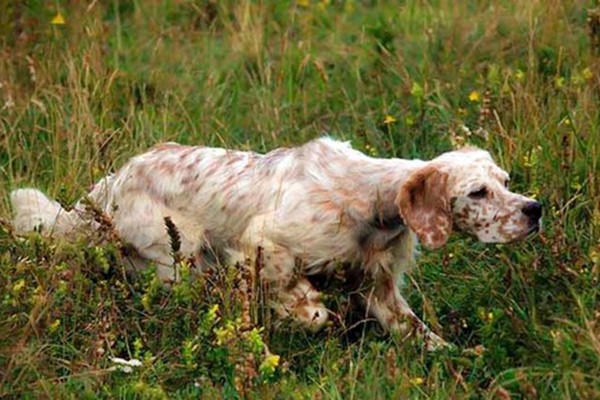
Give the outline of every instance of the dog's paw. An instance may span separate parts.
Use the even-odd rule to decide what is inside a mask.
[[[307,305],[297,310],[298,318],[303,325],[307,327],[310,331],[314,332],[318,332],[325,326],[329,319],[329,311],[321,304],[310,304],[312,305]]]
[[[425,347],[428,352],[434,352],[446,350],[452,350],[456,349],[456,346],[446,341],[436,334],[430,331],[426,335],[424,339],[425,343]]]

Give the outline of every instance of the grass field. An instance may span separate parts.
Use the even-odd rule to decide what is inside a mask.
[[[123,0],[0,2],[0,279],[0,398],[225,398],[288,399],[481,398],[600,399],[600,13],[597,1],[311,0],[295,1]],[[8,192],[15,187],[37,186],[67,205],[77,200],[93,182],[157,142],[171,141],[265,151],[301,143],[324,134],[348,140],[367,153],[382,157],[427,158],[465,143],[482,146],[512,175],[512,189],[538,198],[545,206],[543,235],[515,245],[483,245],[458,234],[441,250],[424,252],[406,290],[411,305],[430,326],[458,348],[427,354],[419,343],[383,334],[375,323],[357,323],[342,296],[329,294],[327,304],[342,314],[341,320],[315,335],[286,324],[277,324],[235,268],[225,268],[210,279],[175,285],[171,291],[161,290],[152,271],[136,279],[124,275],[118,243],[54,243],[35,235],[17,239],[11,231]],[[141,366],[117,367],[111,357],[141,360]]]

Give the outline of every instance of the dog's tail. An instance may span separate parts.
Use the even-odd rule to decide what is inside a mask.
[[[16,233],[21,234],[32,231],[37,230],[45,236],[58,237],[69,237],[83,221],[78,214],[76,210],[68,211],[63,208],[58,202],[50,199],[39,190],[31,188],[24,188],[15,190],[11,192],[10,197],[15,216],[13,222]]]

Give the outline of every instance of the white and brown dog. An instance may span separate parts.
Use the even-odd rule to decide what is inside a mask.
[[[430,161],[371,158],[351,148],[349,144],[322,137],[296,148],[274,150],[264,155],[218,148],[184,146],[172,143],[162,144],[131,160],[116,173],[105,178],[95,185],[88,196],[112,221],[122,240],[132,245],[140,257],[157,265],[160,278],[166,281],[174,278],[171,248],[165,226],[165,217],[170,217],[181,235],[181,252],[202,264],[203,249],[210,245],[230,254],[234,263],[252,259],[260,250],[263,263],[259,276],[277,295],[276,311],[282,316],[292,316],[313,330],[322,328],[330,313],[319,300],[319,294],[306,277],[332,269],[343,263],[355,265],[373,282],[363,297],[368,313],[377,318],[387,330],[408,333],[417,331],[433,347],[444,342],[423,324],[410,308],[399,290],[402,275],[413,266],[416,237],[426,248],[436,248],[445,244],[454,226],[475,236],[482,242],[506,243],[523,238],[540,229],[542,210],[540,203],[507,190],[508,174],[496,165],[487,151],[470,147],[446,153]],[[48,236],[66,237],[98,225],[89,218],[84,201],[67,211],[35,189],[19,189],[11,193],[17,233],[39,229]],[[299,272],[297,260],[302,260]]]

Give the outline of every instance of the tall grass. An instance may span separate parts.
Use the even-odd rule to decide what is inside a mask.
[[[411,304],[437,332],[458,346],[458,350],[425,355],[419,344],[383,335],[375,324],[354,324],[351,310],[324,333],[313,335],[271,320],[264,304],[243,289],[245,279],[232,267],[214,277],[165,292],[158,287],[151,272],[134,280],[124,275],[117,245],[47,243],[38,237],[14,238],[8,223],[0,229],[0,395],[40,397],[155,397],[178,396],[281,398],[359,398],[454,397],[599,398],[600,390],[599,276],[600,272],[600,58],[600,19],[596,1],[454,1],[446,0],[366,1],[115,1],[0,4],[0,216],[9,221],[8,190],[27,185],[38,186],[67,205],[82,196],[90,184],[157,142],[168,141],[262,150],[295,145],[325,134],[348,140],[367,153],[383,157],[427,158],[467,142],[489,149],[501,165],[511,171],[514,190],[537,197],[545,206],[545,231],[539,238],[508,246],[485,246],[458,234],[444,250],[424,253],[407,289]],[[112,369],[111,356],[142,359],[143,365],[130,374]],[[326,300],[333,309],[345,311],[346,299],[333,293]],[[58,11],[66,18],[64,26],[50,23]]]

